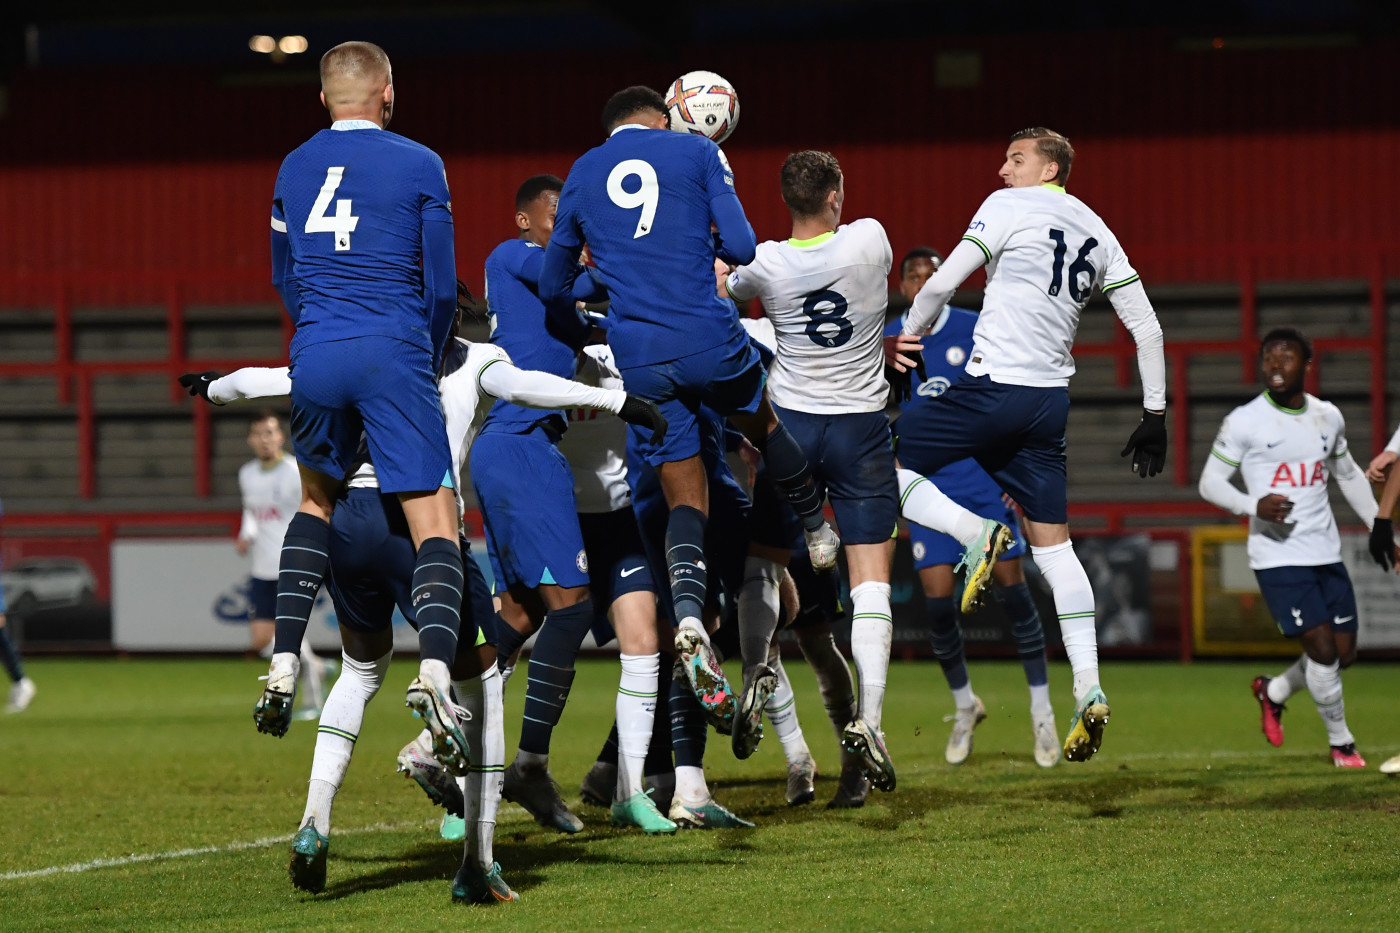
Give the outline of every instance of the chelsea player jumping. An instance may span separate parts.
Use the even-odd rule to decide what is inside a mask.
[[[668,132],[667,105],[654,89],[638,86],[619,91],[606,103],[601,120],[609,138],[575,162],[564,186],[540,281],[540,295],[547,300],[567,295],[585,241],[611,299],[609,342],[628,391],[657,403],[670,424],[664,441],[653,445],[633,431],[631,439],[657,473],[670,510],[666,534],[666,555],[678,625],[676,644],[691,685],[705,708],[731,718],[736,700],[715,658],[701,617],[706,593],[704,542],[708,508],[707,478],[700,457],[699,409],[704,404],[730,419],[765,456],[774,478],[803,520],[810,558],[819,569],[833,565],[840,540],[823,519],[820,502],[801,448],[781,424],[766,397],[762,364],[739,323],[736,307],[715,295],[713,272],[716,257],[733,266],[753,261],[757,241],[734,191],[733,175],[721,150],[708,137]]]
[[[296,685],[298,654],[312,602],[327,572],[331,512],[364,433],[383,491],[398,494],[417,551],[412,590],[422,653],[420,675],[408,688],[407,703],[434,734],[434,753],[453,773],[466,773],[466,741],[448,705],[464,581],[451,457],[434,373],[457,308],[450,200],[442,160],[428,148],[385,130],[395,104],[390,64],[382,48],[366,42],[347,42],[330,49],[320,61],[321,99],[334,121],[285,158],[276,181],[271,220],[273,280],[297,329],[290,348],[293,378],[291,426],[303,487],[302,503],[285,534],[280,563],[274,652],[265,690],[254,712],[257,728],[280,737],[287,731]]]

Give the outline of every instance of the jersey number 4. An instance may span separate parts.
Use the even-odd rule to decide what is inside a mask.
[[[326,178],[304,226],[305,233],[318,233],[327,232],[333,234],[334,250],[339,251],[350,251],[350,235],[356,228],[359,218],[351,214],[352,204],[350,199],[337,199],[335,215],[326,215],[331,201],[342,181],[345,166],[329,167]]]
[[[1070,264],[1067,275],[1070,295],[1076,303],[1082,303],[1087,300],[1092,290],[1097,271],[1087,256],[1098,244],[1095,238],[1089,237],[1080,248],[1074,261]],[[1050,296],[1058,296],[1062,282],[1064,260],[1067,250],[1064,231],[1052,228],[1049,232],[1050,239],[1055,243],[1053,268],[1051,282],[1047,291]],[[1080,274],[1088,274],[1088,284],[1082,289],[1079,284]]]
[[[617,164],[609,174],[606,185],[608,196],[615,205],[628,210],[640,207],[641,211],[633,237],[635,239],[651,233],[659,199],[659,188],[657,175],[651,163],[638,159],[628,159]],[[624,189],[624,181],[634,176],[640,181],[635,192]]]

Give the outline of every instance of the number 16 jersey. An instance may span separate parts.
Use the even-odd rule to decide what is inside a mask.
[[[732,272],[726,283],[730,295],[739,303],[758,297],[776,332],[777,346],[767,383],[772,402],[783,408],[817,414],[870,413],[885,409],[889,386],[884,376],[882,337],[888,300],[888,281],[893,253],[881,223],[866,217],[809,240],[766,241],[758,246],[755,261]]]
[[[1071,352],[1081,312],[1096,285],[1106,293],[1139,280],[1114,235],[1091,209],[1057,185],[1005,188],[986,198],[962,238],[981,248],[988,266],[983,306],[974,335],[974,348],[965,370],[975,376],[987,375],[995,382],[1031,386],[1066,386],[1075,370]]]

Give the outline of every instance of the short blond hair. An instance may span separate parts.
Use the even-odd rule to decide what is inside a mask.
[[[323,88],[331,81],[337,79],[346,79],[354,81],[367,80],[383,77],[387,80],[391,72],[389,58],[382,48],[372,43],[361,41],[348,41],[335,46],[324,54],[320,62],[320,77]]]
[[[1070,174],[1074,154],[1074,150],[1068,139],[1061,134],[1043,126],[1025,128],[1013,134],[1011,138],[1012,143],[1026,138],[1035,140],[1036,150],[1044,160],[1057,163],[1058,171],[1053,183],[1065,185]]]

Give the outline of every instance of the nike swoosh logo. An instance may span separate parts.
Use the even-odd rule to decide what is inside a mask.
[[[642,567],[636,567],[618,572],[620,577],[625,578],[643,569]]]
[[[1275,442],[1266,444],[1266,448],[1272,448],[1284,442],[1281,440]]]
[[[1343,625],[1353,620],[1354,616],[1349,616],[1345,617],[1336,617],[1334,620],[1334,624],[1339,625]]]

